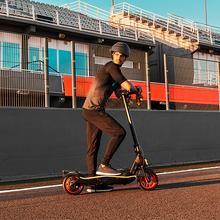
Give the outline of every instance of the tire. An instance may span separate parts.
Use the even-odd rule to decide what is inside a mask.
[[[77,195],[81,193],[84,188],[84,185],[77,183],[76,183],[79,178],[78,176],[74,176],[70,175],[72,176],[67,176],[63,179],[63,183],[62,183],[64,191],[68,193],[69,194],[73,195]]]
[[[138,183],[140,187],[144,190],[154,190],[158,185],[158,178],[155,172],[154,171],[149,169],[150,170],[145,170],[145,175],[140,177],[139,178]]]

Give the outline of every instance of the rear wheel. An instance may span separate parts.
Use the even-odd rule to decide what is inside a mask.
[[[149,169],[150,170],[145,170],[144,175],[144,176],[139,177],[139,178],[138,182],[140,187],[145,190],[153,190],[157,187],[158,183],[158,178],[155,172],[154,171]]]
[[[80,178],[77,176],[66,176],[63,180],[63,185],[62,183],[64,191],[68,193],[73,195],[77,195],[81,193],[84,187],[84,185],[82,184],[77,183],[77,180]]]

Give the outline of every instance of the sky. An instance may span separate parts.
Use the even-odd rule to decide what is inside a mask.
[[[124,1],[131,4],[135,6],[162,16],[166,17],[169,13],[183,17],[195,21],[193,22],[205,23],[205,13],[204,6],[206,1],[207,11],[206,9],[207,15],[208,25],[213,26],[220,27],[220,0],[114,0],[115,4],[120,3]],[[82,1],[92,5],[109,11],[113,0],[82,0]],[[36,1],[54,5],[62,6],[61,5],[74,2],[74,0],[34,0]]]

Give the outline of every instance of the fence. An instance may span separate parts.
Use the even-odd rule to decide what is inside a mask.
[[[0,32],[0,106],[9,106],[42,107],[57,106],[64,96],[63,73],[71,75],[72,71],[71,54],[71,43],[66,44],[64,41],[57,41],[52,39],[44,38],[22,34],[18,34],[5,32]],[[79,53],[77,57],[81,56]]]
[[[34,36],[17,34],[4,32],[0,32],[0,57],[1,97],[0,106],[7,106],[49,107],[65,107],[72,108],[81,107],[97,72],[103,65],[111,60],[110,46],[97,44],[90,44],[78,42],[50,39]],[[130,80],[135,81],[136,84],[141,85],[146,91],[146,72],[149,68],[146,68],[146,60],[147,56],[144,51],[132,49],[131,55],[122,67],[123,74]],[[106,107],[111,108],[117,108],[122,107],[122,102],[117,100],[114,94]],[[142,108],[147,108],[148,103],[146,101],[142,104]],[[132,107],[136,107],[134,104]]]
[[[31,62],[28,62],[28,52],[32,58],[36,55],[36,50],[32,47],[27,48],[27,44],[28,38],[22,35],[3,32],[0,32],[0,96],[0,106],[21,106],[36,107],[40,107],[44,106],[44,75],[41,67],[42,63],[37,62],[37,60],[29,60]]]
[[[110,46],[102,44],[91,44],[72,41],[57,40],[22,34],[17,34],[4,32],[0,32],[0,106],[50,107],[81,108],[83,103],[97,71],[106,63],[111,60]],[[143,90],[144,101],[139,108],[146,109],[207,110],[219,110],[219,56],[212,54],[205,54],[197,52],[191,58],[187,57],[183,57],[164,55],[162,65],[158,64],[163,73],[160,80],[155,80],[155,75],[160,75],[161,71],[152,67],[151,62],[151,57],[144,51],[135,49],[131,49],[131,55],[121,68],[124,75],[136,85],[141,86]],[[113,95],[107,105],[108,108],[122,108],[122,102]],[[136,108],[135,101],[130,108]]]

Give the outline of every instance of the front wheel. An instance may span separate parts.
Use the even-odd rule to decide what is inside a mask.
[[[77,195],[81,193],[84,187],[84,185],[82,184],[77,183],[77,181],[79,178],[78,176],[74,176],[70,175],[72,176],[66,176],[63,180],[63,185],[62,183],[64,191],[68,193],[73,195]]]
[[[142,189],[147,190],[153,190],[157,187],[158,183],[158,178],[155,172],[154,171],[149,169],[150,170],[145,170],[144,175],[144,176],[139,177],[138,182],[139,185]]]

